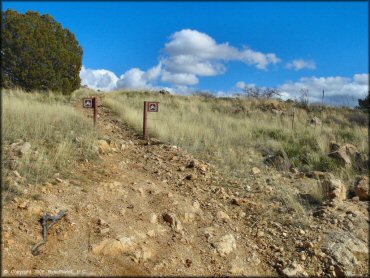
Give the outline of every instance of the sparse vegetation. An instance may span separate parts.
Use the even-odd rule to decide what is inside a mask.
[[[239,177],[243,177],[248,174],[250,160],[261,161],[261,157],[256,160],[256,155],[251,151],[251,147],[268,148],[278,154],[282,149],[287,155],[293,166],[303,171],[317,170],[322,171],[331,171],[343,179],[354,178],[348,169],[340,167],[335,160],[327,156],[329,152],[329,142],[334,140],[340,143],[352,143],[363,153],[367,153],[367,130],[362,124],[350,123],[347,116],[353,111],[328,107],[319,112],[297,107],[294,103],[287,103],[274,99],[221,99],[198,96],[189,97],[169,95],[165,96],[153,93],[127,92],[118,92],[107,95],[105,102],[114,111],[125,120],[131,124],[140,132],[142,127],[142,101],[147,100],[153,100],[160,101],[160,113],[150,113],[149,120],[150,135],[186,148],[206,160],[211,161],[227,172]],[[322,117],[323,126],[309,125],[309,120],[315,116]],[[291,128],[291,111],[296,107],[294,129]],[[280,113],[272,113],[274,109]]]
[[[96,137],[96,133],[91,123],[82,115],[71,106],[64,103],[70,100],[54,94],[26,93],[20,90],[2,91],[2,121],[3,132],[2,161],[3,177],[8,177],[11,170],[17,170],[22,177],[24,177],[22,184],[33,183],[41,183],[55,174],[68,172],[71,166],[78,159],[88,158],[94,155],[93,144]],[[25,143],[29,142],[31,146],[30,150],[26,153],[20,156],[14,148]],[[14,184],[9,184],[12,181],[5,179],[4,189],[14,190]],[[17,164],[16,169],[12,166],[15,162]]]

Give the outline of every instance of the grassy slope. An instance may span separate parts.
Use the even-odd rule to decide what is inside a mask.
[[[339,167],[336,162],[327,156],[329,145],[329,141],[334,140],[340,143],[352,143],[363,153],[368,153],[368,144],[367,127],[348,121],[359,113],[343,108],[325,108],[323,112],[319,108],[312,107],[310,113],[303,109],[295,108],[295,116],[294,129],[292,129],[292,119],[293,105],[275,100],[214,99],[195,96],[190,97],[142,93],[138,92],[116,92],[106,96],[105,102],[111,109],[141,132],[142,124],[142,110],[144,100],[160,101],[159,113],[149,113],[149,133],[158,138],[186,148],[206,160],[216,162],[221,168],[238,176],[244,176],[248,170],[246,166],[253,156],[253,149],[269,148],[275,151],[284,150],[294,165],[304,171],[312,170],[331,171],[351,184],[355,174],[352,170]],[[310,126],[307,121],[317,115],[323,122],[322,126]],[[280,116],[270,112],[273,106],[281,109],[286,112]],[[362,120],[365,115],[358,115]]]
[[[84,116],[72,106],[75,96],[67,98],[59,95],[32,93],[25,93],[19,90],[4,90],[2,93],[2,120],[3,158],[2,160],[3,178],[5,177],[4,187],[11,190],[15,187],[6,178],[12,169],[11,165],[12,161],[19,165],[14,168],[25,178],[22,183],[42,183],[52,176],[57,173],[67,173],[70,168],[77,159],[83,159],[88,158],[94,155],[93,146],[96,134],[91,122],[87,120]],[[22,157],[17,156],[10,144],[22,141],[31,143],[31,151]],[[84,92],[75,92],[80,96]]]

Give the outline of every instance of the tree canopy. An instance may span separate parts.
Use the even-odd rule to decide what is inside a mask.
[[[29,11],[23,15],[8,8],[7,12],[2,11],[1,32],[2,45],[1,50],[1,58],[2,62],[1,69],[3,87],[19,86],[27,91],[38,90],[50,90],[63,93],[68,94],[80,87],[81,81],[79,75],[81,69],[83,50],[73,33],[66,29],[52,17],[48,14],[40,15],[40,13]]]
[[[363,99],[358,99],[359,106],[358,107],[358,108],[363,109],[365,109],[369,111],[370,107],[370,91],[367,96]]]

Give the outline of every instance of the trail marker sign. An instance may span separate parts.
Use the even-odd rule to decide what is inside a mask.
[[[158,110],[159,102],[148,102],[147,105],[148,112],[158,112]]]
[[[144,100],[143,115],[143,138],[146,140],[148,138],[147,123],[147,112],[158,112],[159,102],[145,101]]]
[[[91,98],[84,98],[83,101],[83,107],[86,108],[93,108],[93,99]]]
[[[85,97],[87,98],[83,98],[83,108],[93,108],[93,116],[94,126],[96,126],[97,118],[97,101],[96,97]]]

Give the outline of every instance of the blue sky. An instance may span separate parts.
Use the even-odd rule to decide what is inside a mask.
[[[274,86],[284,91],[284,97],[298,98],[300,88],[308,88],[313,102],[317,101],[323,89],[327,92],[328,102],[352,103],[365,95],[368,87],[369,36],[368,13],[368,2],[195,2],[10,2],[3,2],[3,10],[11,8],[20,12],[31,10],[50,14],[65,27],[75,33],[84,50],[82,80],[88,86],[104,90],[147,87],[152,88],[167,87],[171,90],[186,93],[196,89],[209,90],[219,95],[230,94],[240,91],[246,86]]]

